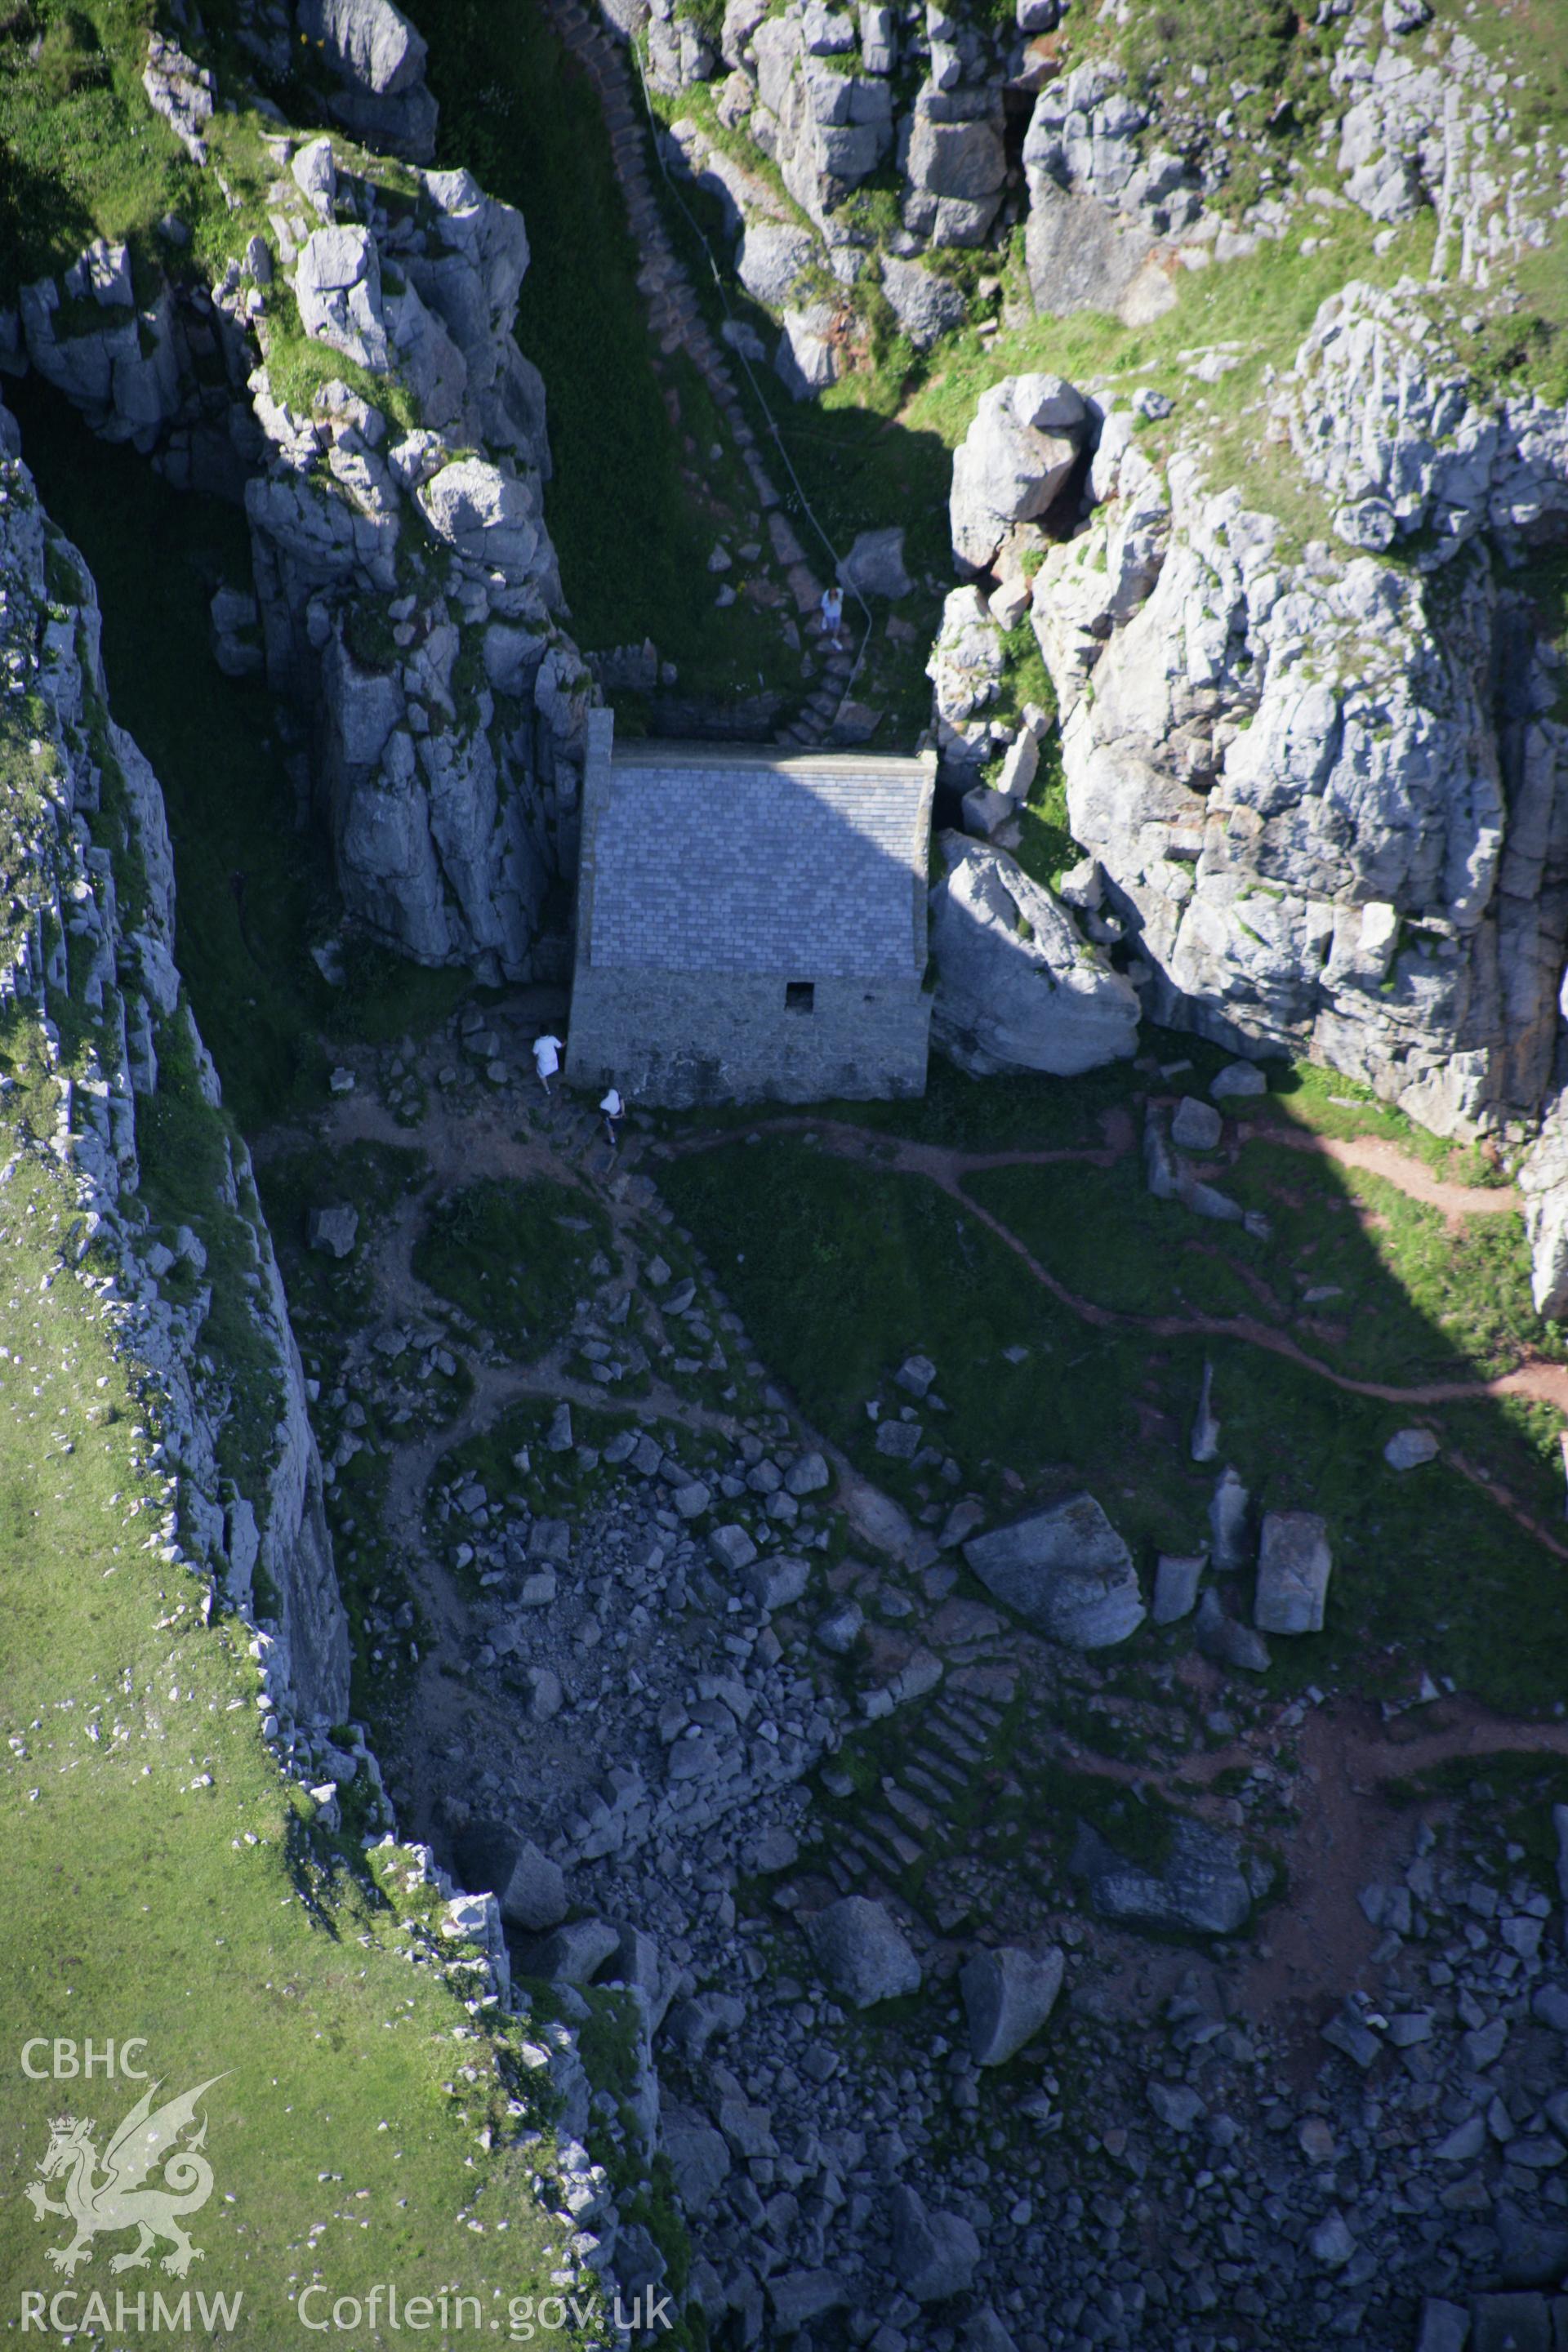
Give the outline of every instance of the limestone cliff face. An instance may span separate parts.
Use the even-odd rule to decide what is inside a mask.
[[[1301,1050],[1363,1079],[1431,1129],[1447,1134],[1537,1114],[1552,1086],[1568,911],[1568,731],[1555,721],[1527,606],[1508,572],[1553,496],[1553,464],[1531,457],[1554,420],[1475,414],[1449,390],[1412,405],[1410,379],[1379,372],[1389,396],[1374,414],[1357,370],[1324,374],[1321,320],[1301,363],[1312,375],[1313,463],[1342,494],[1333,533],[1291,557],[1278,521],[1210,485],[1195,453],[1150,464],[1124,418],[1107,424],[1093,478],[1102,501],[1087,530],[1048,552],[1035,586],[1033,625],[1061,701],[1063,760],[1073,835],[1098,860],[1143,969],[1152,1010],[1243,1051]],[[1415,561],[1398,565],[1361,551],[1370,535],[1413,540]],[[1466,497],[1442,497],[1443,468],[1477,475]]]
[[[80,1213],[73,1254],[108,1270],[90,1278],[141,1386],[155,1456],[168,1471],[169,1514],[163,1533],[273,1637],[267,1653],[273,1696],[304,1719],[339,1720],[347,1714],[349,1655],[300,1367],[274,1255],[243,1142],[222,1118],[216,1077],[196,1029],[174,960],[174,877],[161,792],[142,753],[109,714],[95,593],[83,560],[47,521],[20,457],[15,422],[0,408],[0,572],[8,730],[39,790],[12,793],[11,913],[0,948],[0,1002],[16,1015],[13,1055],[52,1080],[56,1126],[47,1138],[21,1131],[18,1150],[51,1152],[74,1177]],[[142,1120],[155,1105],[180,1121],[185,1150],[210,1161],[215,1182],[210,1205],[193,1225],[162,1214],[156,1180],[144,1184]],[[244,1300],[244,1342],[219,1351],[205,1335],[218,1287]]]
[[[550,466],[543,384],[510,331],[530,249],[521,215],[487,196],[468,173],[388,166],[342,136],[300,137],[280,129],[268,132],[267,226],[206,284],[184,268],[138,307],[127,248],[97,241],[67,270],[25,288],[14,319],[0,313],[0,362],[37,366],[109,438],[132,440],[173,481],[244,499],[251,530],[254,592],[226,583],[213,608],[217,658],[234,672],[261,667],[310,726],[312,797],[330,833],[346,913],[379,938],[422,962],[468,964],[485,981],[522,980],[562,970],[563,941],[541,942],[551,884],[574,871],[588,674],[563,627],[559,571],[542,512]],[[423,97],[423,44],[385,0],[311,0],[316,33],[364,106],[344,119],[406,152],[429,143],[394,136],[393,116]],[[150,50],[146,89],[203,172],[216,82],[195,56],[160,37]]]
[[[308,334],[385,385],[384,404],[331,378],[306,410],[278,398],[268,368],[274,343],[264,316],[256,329],[265,355],[248,381],[266,465],[246,486],[262,639],[270,683],[316,714],[316,798],[331,833],[348,913],[420,961],[466,963],[490,981],[531,977],[546,891],[574,856],[588,675],[557,620],[562,591],[541,500],[549,465],[542,385],[510,331],[529,248],[521,217],[460,173],[421,173],[417,206],[343,167],[327,138],[287,151],[290,169],[275,185],[274,229]]]

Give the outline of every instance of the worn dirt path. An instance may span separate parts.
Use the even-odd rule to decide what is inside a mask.
[[[1137,1130],[1128,1111],[1119,1106],[1101,1116],[1104,1145],[973,1151],[900,1137],[848,1121],[789,1115],[755,1120],[748,1133],[816,1133],[848,1156],[867,1157],[898,1171],[926,1173],[951,1190],[952,1179],[992,1169],[1022,1165],[1046,1166],[1073,1163],[1109,1168],[1137,1148]],[[1520,1213],[1523,1203],[1515,1186],[1469,1185],[1437,1178],[1418,1157],[1381,1138],[1340,1139],[1280,1125],[1237,1123],[1237,1148],[1257,1140],[1375,1174],[1411,1199],[1441,1211],[1451,1223],[1473,1215]],[[664,1147],[677,1152],[713,1149],[736,1140],[740,1130],[732,1129],[677,1139]]]
[[[1241,1959],[1227,1997],[1239,2014],[1272,2017],[1288,2030],[1305,2082],[1321,2057],[1318,2026],[1364,1973],[1376,1938],[1355,1898],[1369,1880],[1395,1875],[1406,1859],[1416,1811],[1394,1803],[1387,1785],[1458,1759],[1520,1752],[1568,1758],[1568,1724],[1510,1721],[1459,1696],[1384,1725],[1369,1706],[1345,1701],[1313,1709],[1292,1729],[1272,1713],[1226,1747],[1142,1764],[1102,1756],[1063,1733],[1052,1741],[1074,1769],[1163,1789],[1196,1813],[1231,1819],[1222,1774],[1280,1762],[1293,1746],[1300,1769],[1283,1782],[1299,1792],[1282,1840],[1290,1893]],[[734,1417],[690,1402],[655,1377],[646,1396],[623,1398],[568,1372],[566,1341],[528,1363],[508,1360],[482,1332],[461,1332],[474,1389],[455,1421],[397,1444],[389,1457],[384,1523],[403,1550],[428,1633],[399,1764],[414,1792],[409,1822],[427,1833],[448,1771],[444,1754],[459,1732],[472,1753],[489,1709],[515,1704],[477,1693],[464,1669],[473,1630],[469,1601],[425,1537],[425,1496],[440,1463],[520,1399],[532,1399],[733,1438]],[[327,1157],[358,1140],[420,1150],[427,1165],[375,1235],[370,1265],[379,1319],[450,1326],[452,1310],[413,1274],[412,1253],[428,1202],[447,1188],[487,1176],[547,1176],[580,1189],[606,1211],[625,1273],[634,1272],[632,1226],[642,1211],[625,1196],[647,1144],[630,1135],[612,1165],[590,1121],[561,1106],[519,1133],[519,1123],[543,1108],[504,1097],[461,1108],[433,1091],[418,1125],[404,1126],[367,1090],[334,1098],[320,1129],[267,1138],[266,1156],[307,1145]],[[1074,1296],[963,1191],[963,1178],[985,1167],[1080,1161],[1108,1167],[1136,1143],[1131,1120],[1110,1113],[1103,1148],[968,1154],[884,1137],[846,1124],[802,1118],[767,1122],[774,1129],[815,1130],[829,1148],[933,1181],[997,1234],[1049,1290],[1089,1324],[1229,1336],[1277,1349],[1344,1387],[1424,1402],[1505,1391],[1510,1383],[1459,1383],[1434,1391],[1390,1391],[1337,1375],[1275,1332],[1243,1318],[1126,1318]],[[800,1437],[831,1460],[852,1526],[868,1549],[913,1565],[931,1556],[928,1537],[803,1419]],[[1220,1689],[1216,1670],[1194,1658],[1186,1673],[1212,1698]],[[556,1769],[570,1780],[571,1758],[550,1751]],[[1530,1528],[1563,1558],[1568,1550],[1542,1529]]]
[[[978,1153],[887,1135],[846,1122],[792,1118],[757,1123],[752,1132],[810,1132],[837,1156],[896,1173],[923,1175],[958,1202],[1023,1263],[1034,1279],[1068,1310],[1092,1328],[1139,1332],[1156,1339],[1198,1338],[1232,1340],[1275,1354],[1346,1392],[1400,1405],[1426,1407],[1492,1398],[1520,1397],[1550,1405],[1568,1422],[1568,1365],[1532,1356],[1504,1375],[1414,1384],[1382,1383],[1343,1372],[1306,1349],[1291,1336],[1249,1317],[1217,1317],[1198,1312],[1152,1316],[1111,1309],[1079,1295],[1038,1260],[1016,1234],[965,1190],[966,1175],[1003,1166],[1113,1165],[1131,1145],[1116,1139],[1100,1147]],[[1517,1198],[1494,1189],[1446,1184],[1397,1148],[1363,1138],[1367,1153],[1347,1163],[1368,1167],[1409,1195],[1451,1213],[1457,1198],[1489,1214],[1517,1207]],[[1521,1502],[1460,1454],[1449,1450],[1445,1456],[1451,1465],[1489,1494],[1531,1537],[1557,1557],[1568,1561],[1568,1544],[1542,1525]],[[731,1130],[669,1141],[661,1149],[676,1155],[715,1149],[738,1139]],[[1324,1139],[1301,1138],[1299,1148],[1310,1150]],[[1272,1129],[1247,1131],[1278,1140]]]
[[[1341,1698],[1310,1710],[1295,1728],[1282,1727],[1278,1711],[1225,1746],[1154,1766],[1110,1758],[1063,1736],[1054,1742],[1062,1761],[1076,1772],[1182,1796],[1185,1811],[1224,1822],[1228,1809],[1215,1786],[1224,1774],[1266,1767],[1294,1797],[1284,1829],[1269,1827],[1285,1865],[1289,1898],[1273,1908],[1244,1951],[1228,1991],[1233,2013],[1258,2021],[1269,2019],[1285,2031],[1301,2090],[1310,2089],[1324,2051],[1317,2031],[1353,1987],[1366,1984],[1378,1934],[1360,1906],[1359,1895],[1370,1883],[1398,1879],[1411,1855],[1417,1822],[1442,1811],[1446,1799],[1400,1801],[1390,1784],[1414,1780],[1458,1759],[1471,1759],[1479,1768],[1501,1754],[1526,1754],[1568,1760],[1568,1723],[1512,1720],[1459,1694],[1385,1722],[1364,1702]],[[1194,1660],[1192,1679],[1207,1686],[1210,1671]],[[1221,1678],[1215,1673],[1211,1697],[1220,1696]],[[1295,1748],[1294,1773],[1281,1761]]]
[[[332,1098],[321,1129],[311,1138],[280,1131],[267,1139],[273,1156],[308,1142],[330,1154],[361,1140],[419,1150],[427,1165],[374,1237],[370,1262],[378,1319],[453,1328],[472,1373],[473,1390],[457,1418],[396,1446],[389,1458],[384,1522],[399,1546],[427,1629],[408,1722],[400,1739],[400,1768],[414,1794],[405,1811],[419,1834],[430,1834],[447,1775],[443,1754],[459,1736],[470,1752],[486,1743],[475,1731],[490,1716],[497,1742],[507,1745],[511,1700],[475,1690],[465,1670],[472,1627],[470,1601],[426,1536],[425,1507],[430,1484],[440,1463],[521,1400],[562,1402],[643,1427],[662,1423],[735,1443],[737,1416],[689,1401],[653,1373],[646,1394],[626,1398],[568,1371],[569,1338],[527,1361],[510,1358],[481,1329],[455,1327],[454,1309],[414,1273],[412,1255],[427,1205],[447,1188],[491,1177],[548,1177],[581,1191],[607,1214],[623,1276],[634,1277],[637,1254],[625,1179],[634,1173],[639,1138],[612,1163],[598,1139],[597,1122],[557,1106],[546,1129],[515,1132],[523,1106],[504,1097],[462,1109],[432,1094],[417,1127],[404,1126],[373,1096],[357,1092]],[[861,1544],[904,1565],[918,1565],[932,1549],[899,1507],[806,1421],[790,1400],[803,1444],[820,1450],[837,1475],[838,1502]],[[551,1768],[563,1788],[572,1782],[582,1759],[546,1735]],[[648,1299],[649,1338],[657,1347],[666,1335],[656,1300]]]
[[[1423,1161],[1386,1139],[1370,1137],[1337,1138],[1272,1125],[1237,1125],[1238,1144],[1260,1140],[1376,1175],[1409,1198],[1443,1213],[1451,1231],[1459,1229],[1468,1216],[1521,1213],[1522,1199],[1514,1186],[1468,1185],[1437,1178]]]

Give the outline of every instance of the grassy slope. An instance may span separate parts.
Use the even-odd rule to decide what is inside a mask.
[[[1445,1440],[1501,1478],[1547,1522],[1561,1505],[1554,1433],[1538,1413],[1480,1403],[1432,1415],[1354,1396],[1257,1349],[1088,1328],[1024,1276],[1002,1245],[927,1181],[834,1160],[805,1140],[764,1138],[674,1160],[660,1183],[714,1263],[764,1355],[821,1425],[864,1467],[916,1507],[952,1491],[935,1477],[923,1486],[876,1451],[865,1401],[900,1402],[889,1376],[911,1349],[932,1357],[947,1415],[926,1415],[926,1431],[996,1510],[1087,1483],[1137,1548],[1186,1549],[1204,1542],[1214,1473],[1193,1465],[1185,1444],[1205,1353],[1213,1359],[1223,1448],[1263,1507],[1313,1507],[1329,1516],[1338,1570],[1322,1638],[1277,1645],[1277,1678],[1288,1684],[1342,1675],[1392,1688],[1425,1666],[1500,1705],[1543,1708],[1560,1696],[1553,1657],[1568,1633],[1568,1599],[1560,1567],[1468,1481],[1442,1465],[1400,1479],[1379,1458],[1394,1428],[1431,1417]],[[1377,1183],[1263,1143],[1249,1148],[1226,1189],[1266,1206],[1277,1227],[1269,1245],[1198,1221],[1144,1194],[1135,1157],[1109,1171],[1029,1168],[977,1175],[970,1187],[1065,1282],[1093,1301],[1132,1313],[1205,1311],[1270,1321],[1344,1370],[1404,1384],[1507,1366],[1541,1330],[1530,1314],[1518,1221],[1477,1222],[1451,1245],[1432,1216]],[[1114,1092],[1118,1073],[1056,1090],[1013,1089],[1018,1141],[1098,1140],[1092,1110]],[[1314,1310],[1343,1333],[1305,1331],[1291,1323],[1299,1280],[1340,1282],[1346,1297]],[[1006,1090],[973,1088],[984,1149],[1007,1140]],[[963,1107],[939,1080],[934,1105],[952,1140]],[[1354,1192],[1388,1221],[1367,1233],[1350,1213]]]
[[[610,1240],[607,1220],[587,1195],[543,1178],[523,1184],[506,1179],[485,1179],[437,1203],[414,1251],[413,1269],[419,1277],[521,1354],[536,1355],[562,1336],[570,1322],[574,1303],[589,1279],[588,1260]]]
[[[446,1983],[393,1954],[398,1914],[348,1867],[351,1836],[323,1871],[310,1864],[289,1793],[258,1733],[257,1674],[228,1621],[203,1629],[198,1581],[160,1561],[140,1537],[162,1489],[141,1448],[145,1413],[88,1294],[68,1276],[48,1281],[51,1219],[69,1207],[63,1181],[26,1160],[4,1193],[5,1276],[0,1310],[12,1356],[0,1367],[0,1602],[7,1630],[0,1677],[7,1745],[0,1768],[10,1926],[0,1950],[0,2008],[18,2035],[148,2037],[147,2063],[173,2092],[222,2073],[207,2105],[217,2190],[195,2232],[206,2255],[191,2284],[245,2294],[244,2340],[276,2343],[295,2326],[289,2295],[318,2269],[342,2293],[398,2274],[414,2293],[454,2281],[479,2294],[537,2292],[549,2267],[545,2228],[510,2158],[484,2158],[475,2135],[506,2108],[491,2042],[477,2038]],[[31,2084],[11,2067],[1,2094],[0,2270],[7,2295],[51,2281],[41,2254],[62,2227],[37,2228],[19,2193],[46,2144],[47,2117],[68,2105],[111,2129],[134,2095],[119,2084]],[[81,2286],[108,2284],[102,2249]]]

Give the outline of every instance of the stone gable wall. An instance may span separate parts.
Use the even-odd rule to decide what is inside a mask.
[[[914,974],[904,980],[816,979],[811,1012],[786,1010],[784,980],[770,976],[696,974],[580,966],[574,988],[567,1066],[572,1084],[599,1087],[613,1081],[634,1100],[679,1108],[700,1102],[769,1100],[808,1102],[840,1097],[863,1099],[923,1094],[931,999]]]

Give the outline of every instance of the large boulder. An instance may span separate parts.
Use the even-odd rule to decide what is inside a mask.
[[[298,0],[300,35],[321,53],[340,85],[329,100],[333,115],[358,137],[418,162],[428,162],[435,150],[437,106],[425,84],[426,42],[391,0]]]
[[[950,504],[951,538],[955,563],[964,576],[989,571],[1012,527],[1044,516],[1072,473],[1088,428],[1083,397],[1062,378],[1041,373],[1005,379],[982,394],[974,417],[954,457]]]
[[[918,2303],[940,2302],[968,2291],[982,2251],[974,2228],[962,2217],[943,2210],[929,2210],[914,2189],[901,2182],[893,2189],[891,2201],[893,2269],[900,2288]]]
[[[435,536],[474,562],[517,576],[527,572],[541,541],[537,494],[531,485],[503,474],[498,467],[479,458],[463,458],[443,467],[417,493],[418,502]]]
[[[1031,180],[1031,201],[1025,237],[1026,268],[1037,311],[1053,316],[1086,309],[1120,312],[1129,309],[1146,317],[1168,307],[1173,289],[1159,266],[1150,267],[1156,243],[1144,222],[1117,214],[1087,192],[1062,188],[1045,173]]]
[[[1002,2064],[1020,2049],[1048,2019],[1061,1987],[1065,1964],[1062,1951],[1054,1948],[1039,1958],[1016,1947],[976,1952],[961,1971],[960,1985],[965,2009],[973,2058],[978,2065]]]
[[[1086,1492],[971,1539],[963,1546],[966,1563],[993,1595],[1052,1639],[1082,1650],[1107,1646],[1126,1639],[1142,1621],[1145,1613],[1131,1554],[1096,1500]]]
[[[300,256],[295,277],[295,296],[305,331],[374,372],[384,371],[389,362],[388,340],[383,313],[379,255],[371,233],[357,225],[322,226],[310,234]]]
[[[771,310],[781,310],[788,304],[800,276],[821,258],[821,248],[811,234],[798,226],[763,219],[748,222],[736,258],[736,271],[742,286],[754,300]]]
[[[941,276],[919,261],[887,256],[881,265],[881,288],[900,328],[917,352],[924,352],[942,335],[962,325],[968,312],[964,294],[955,280]]]
[[[904,565],[905,529],[900,525],[859,533],[837,568],[840,583],[866,597],[876,596],[896,601],[910,593],[912,584]]]
[[[833,304],[819,300],[802,309],[785,309],[781,320],[784,331],[774,355],[774,369],[795,400],[803,400],[833,384],[838,374],[838,355],[833,334],[836,315]]]
[[[919,1990],[922,1979],[920,1962],[900,1928],[881,1905],[862,1896],[847,1896],[828,1906],[810,1921],[807,1932],[816,1958],[834,1990],[858,2010]]]
[[[697,2111],[679,2106],[666,2107],[661,2119],[660,2138],[664,2154],[668,2158],[681,2207],[687,2213],[700,2214],[710,2206],[731,2173],[731,2161],[728,2144],[722,2135]]]
[[[1007,169],[1001,128],[991,117],[952,120],[939,118],[932,106],[933,92],[921,93],[910,138],[906,166],[909,185],[903,209],[906,228],[938,246],[973,247],[983,242],[1000,205]]]
[[[1132,984],[1083,940],[1068,908],[1000,848],[949,832],[940,838],[948,873],[932,892],[931,943],[939,979],[931,1014],[933,1040],[961,1066],[975,1076],[1029,1070],[1070,1076],[1134,1054],[1141,1004]]]
[[[1307,1511],[1268,1512],[1263,1519],[1258,1559],[1254,1616],[1257,1626],[1267,1633],[1293,1634],[1321,1631],[1332,1562],[1325,1522],[1321,1516]]]
[[[525,1840],[519,1851],[500,1899],[501,1914],[509,1925],[537,1934],[555,1927],[564,1920],[569,1906],[565,1877],[562,1868],[533,1842]]]
[[[518,1962],[521,1973],[573,1985],[588,1983],[621,1946],[621,1930],[601,1918],[590,1917],[571,1922],[523,1949]]]
[[[1246,1924],[1254,1895],[1235,1843],[1219,1831],[1185,1819],[1174,1822],[1164,1860],[1158,1868],[1129,1862],[1086,1825],[1081,1825],[1073,1858],[1074,1874],[1087,1881],[1094,1907],[1108,1918],[1124,1923],[1214,1936],[1232,1935]]]

